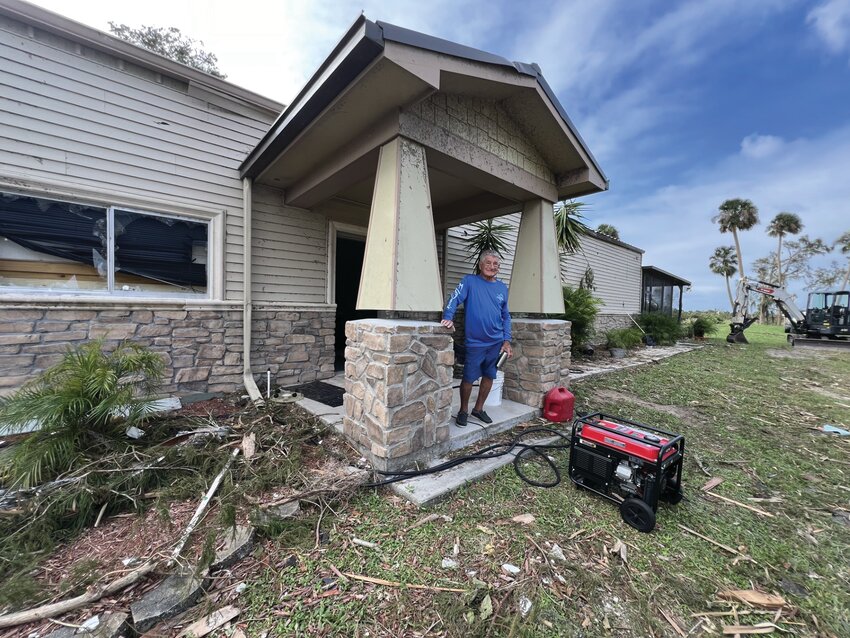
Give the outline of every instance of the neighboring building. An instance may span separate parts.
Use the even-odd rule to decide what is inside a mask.
[[[594,326],[596,336],[594,342],[604,340],[605,331],[634,325],[629,317],[641,313],[641,270],[642,250],[606,235],[591,230],[581,238],[581,249],[575,253],[560,253],[560,270],[562,283],[577,288],[587,278],[592,280],[593,295],[603,301]],[[464,239],[476,231],[470,224],[448,229],[445,244],[445,293],[451,292],[463,275],[472,272],[473,264],[469,259]],[[521,216],[517,213],[500,217],[497,221],[510,227],[505,236],[506,243],[512,248],[503,257],[499,278],[506,282],[510,282],[518,230]]]
[[[430,316],[442,309],[446,284],[438,254],[446,244],[445,229],[522,210],[512,270],[511,308],[519,313],[544,315],[564,312],[551,204],[607,189],[607,180],[538,68],[360,16],[288,107],[19,0],[0,0],[0,237],[0,393],[9,393],[55,362],[69,346],[100,338],[111,344],[127,338],[161,352],[167,363],[169,393],[242,390],[259,399],[255,376],[270,374],[281,387],[330,377],[345,363],[345,432],[380,467],[405,464],[445,445],[451,406],[451,337],[437,322],[406,322],[400,318]],[[517,362],[506,367],[505,396],[535,408],[568,368],[563,321],[517,321]],[[351,321],[380,313],[384,321]]]
[[[660,269],[652,266],[643,266],[642,285],[641,312],[659,312],[671,316],[676,316],[677,320],[681,321],[683,297],[684,288],[690,286],[691,282]]]

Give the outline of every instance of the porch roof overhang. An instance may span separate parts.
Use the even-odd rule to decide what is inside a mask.
[[[669,285],[681,287],[692,286],[690,281],[653,266],[643,266],[642,271],[643,277],[645,281],[650,279],[657,285]]]
[[[310,209],[333,197],[368,205],[380,146],[400,135],[416,138],[416,125],[405,119],[404,110],[439,91],[496,101],[517,124],[551,170],[554,180],[545,181],[516,167],[500,165],[511,174],[509,180],[481,159],[470,161],[468,148],[453,152],[429,143],[425,132],[418,141],[426,147],[436,226],[444,227],[519,210],[522,202],[534,198],[561,200],[606,190],[609,182],[536,65],[512,62],[498,56],[361,16],[241,165],[240,175],[285,191],[285,202],[293,206]]]

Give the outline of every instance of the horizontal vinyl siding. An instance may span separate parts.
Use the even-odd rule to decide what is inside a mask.
[[[581,239],[581,251],[571,255],[561,254],[561,279],[570,286],[577,286],[583,277],[587,268],[592,268],[594,276],[595,295],[603,301],[602,312],[609,314],[632,314],[640,312],[641,266],[641,253],[600,240],[594,237],[586,236]],[[448,296],[463,276],[472,272],[472,263],[466,260],[468,254],[465,249],[464,232],[474,233],[473,225],[465,225],[447,229],[445,292]],[[501,223],[510,224],[514,229],[507,234],[507,242],[511,249],[503,257],[499,278],[509,284],[512,271],[514,252],[522,213],[514,213],[497,219]]]
[[[252,228],[252,295],[255,302],[325,303],[327,295],[327,270],[328,266],[327,241],[327,221],[324,215],[282,206],[280,193],[271,189],[255,188],[253,195]]]
[[[475,230],[472,223],[448,229],[446,247],[446,275],[444,285],[446,300],[464,275],[474,272],[474,263],[468,260],[469,254],[466,249],[464,238],[473,234]],[[498,279],[509,285],[512,269],[515,249],[521,215],[521,213],[515,213],[496,218],[497,223],[509,224],[512,228],[506,233],[506,240],[509,250],[503,255]]]
[[[585,235],[581,241],[581,250],[575,254],[561,254],[561,274],[564,282],[574,287],[580,283],[589,266],[593,272],[594,295],[603,301],[603,305],[600,312],[606,314],[634,314],[640,312],[641,271],[642,259],[641,253]]]
[[[237,300],[242,298],[242,188],[237,167],[269,127],[274,115],[243,105],[234,106],[240,113],[189,95],[183,82],[164,78],[162,83],[153,80],[157,74],[130,66],[122,71],[115,56],[95,53],[70,41],[35,30],[35,39],[21,33],[26,31],[4,19],[0,24],[0,177],[34,188],[41,186],[85,198],[86,193],[102,193],[104,203],[130,203],[135,209],[147,205],[153,210],[199,210],[225,214],[224,299]]]

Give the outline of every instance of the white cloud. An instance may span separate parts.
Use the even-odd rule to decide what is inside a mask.
[[[775,239],[766,234],[765,227],[777,212],[788,211],[799,214],[804,224],[803,232],[831,243],[843,232],[850,230],[850,182],[836,178],[836,168],[850,165],[850,126],[845,126],[811,139],[800,139],[783,143],[781,152],[755,159],[742,153],[733,154],[712,165],[703,166],[689,178],[635,198],[620,197],[615,191],[592,198],[592,225],[597,215],[618,228],[624,241],[645,249],[643,264],[660,267],[693,282],[693,291],[685,296],[686,307],[726,307],[724,280],[708,270],[708,260],[715,247],[732,244],[731,234],[721,234],[711,219],[724,199],[739,197],[752,200],[759,207],[761,224],[740,235],[745,266],[749,270],[753,261],[775,249]]]
[[[751,134],[743,139],[741,143],[741,155],[754,159],[761,159],[775,154],[784,144],[782,138],[770,135]]]
[[[850,51],[850,0],[827,0],[810,11],[806,18],[807,24],[811,25],[818,36],[824,43],[831,53],[838,54]]]

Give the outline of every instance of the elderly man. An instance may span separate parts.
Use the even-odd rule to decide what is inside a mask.
[[[454,328],[453,318],[459,305],[463,304],[465,308],[465,335],[466,357],[460,389],[460,409],[455,420],[458,426],[467,426],[469,402],[474,382],[481,379],[478,395],[471,416],[488,425],[492,420],[483,407],[497,374],[496,364],[502,351],[512,357],[511,340],[511,319],[508,309],[508,287],[496,278],[500,265],[500,259],[496,251],[486,250],[481,253],[479,260],[479,274],[465,276],[452,294],[443,313],[441,324],[449,328]]]

